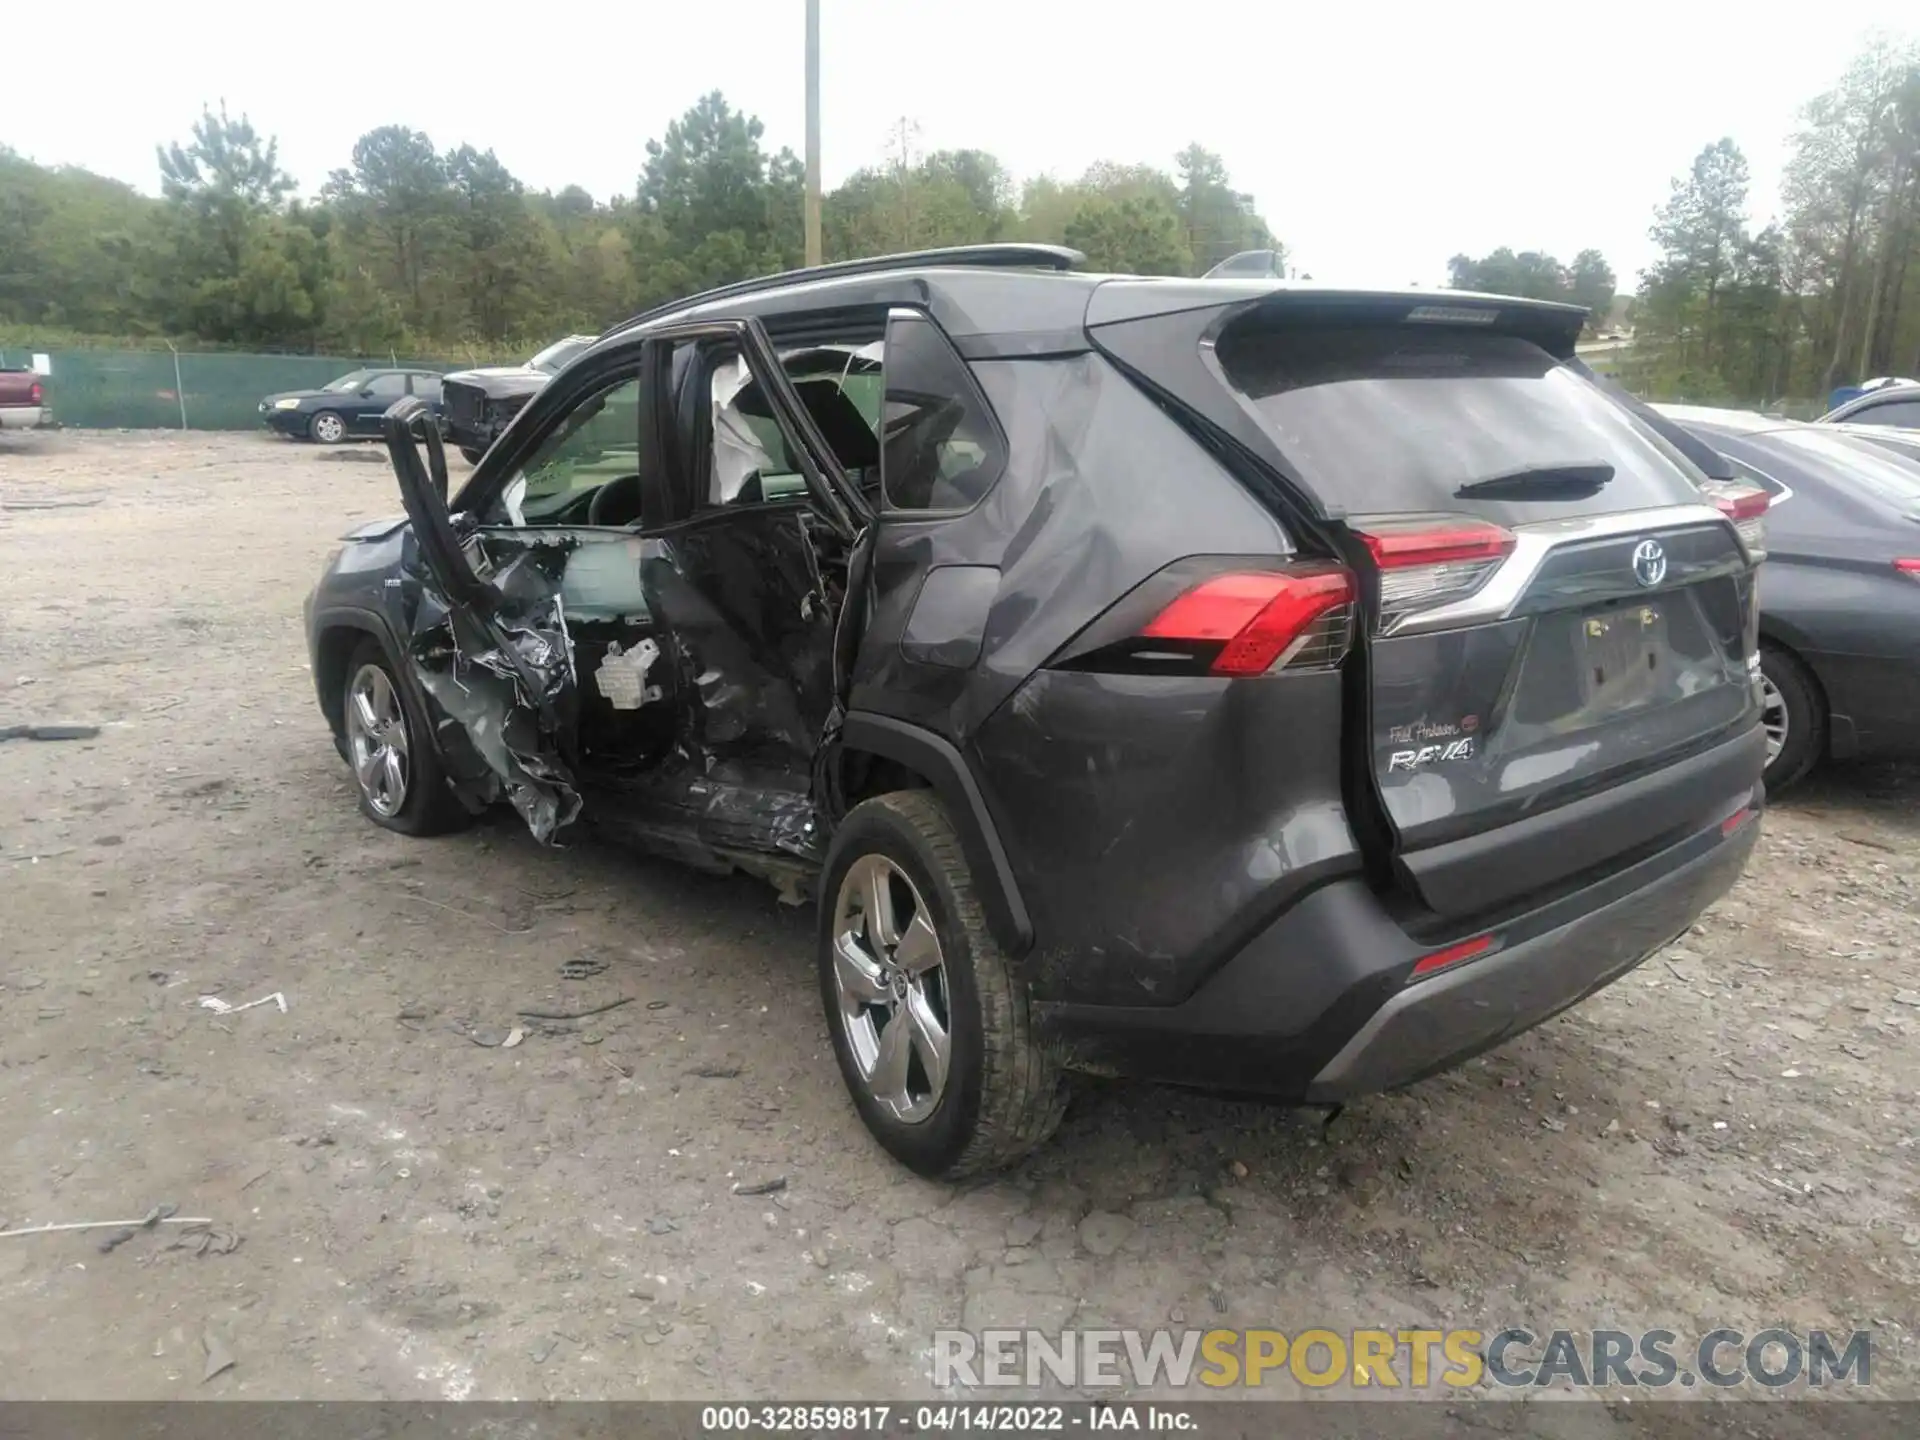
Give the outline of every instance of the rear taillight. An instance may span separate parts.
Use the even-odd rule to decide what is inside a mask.
[[[1766,556],[1766,516],[1770,503],[1769,493],[1760,487],[1733,482],[1712,482],[1705,489],[1710,500],[1733,524],[1749,557],[1757,562]]]
[[[1478,590],[1499,568],[1518,543],[1512,532],[1489,522],[1454,516],[1415,516],[1356,520],[1353,527],[1368,549],[1380,574],[1380,629],[1388,630],[1403,615],[1464,598]]]
[[[1894,568],[1899,572],[1915,580],[1920,582],[1920,558],[1901,558],[1894,561]]]
[[[1149,661],[1157,655],[1203,665],[1207,673],[1221,676],[1255,676],[1286,668],[1332,668],[1344,658],[1349,640],[1353,586],[1345,569],[1330,565],[1298,565],[1283,571],[1236,571],[1214,576],[1176,597],[1145,625],[1127,651],[1135,660]]]
[[[37,381],[31,384],[29,388],[29,403],[36,406],[42,404],[44,392],[41,384]]]

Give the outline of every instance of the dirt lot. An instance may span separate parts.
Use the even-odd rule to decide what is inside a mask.
[[[163,1228],[101,1253],[102,1231],[0,1240],[0,1392],[7,1397],[894,1397],[924,1394],[935,1326],[1473,1326],[1875,1329],[1875,1390],[1920,1395],[1912,1331],[1920,1295],[1920,774],[1861,767],[1816,780],[1772,811],[1750,876],[1679,948],[1560,1020],[1452,1076],[1352,1108],[1331,1127],[1279,1110],[1111,1084],[1079,1097],[1055,1145],[1015,1174],[955,1190],[911,1178],[870,1145],[841,1089],[815,994],[806,920],[752,880],[718,881],[594,847],[542,852],[507,818],[442,842],[405,841],[364,823],[316,712],[299,603],[339,532],[398,508],[388,472],[371,449],[323,452],[255,436],[6,435],[0,449],[0,719],[97,721],[95,740],[0,743],[0,1227],[140,1216],[160,1202],[218,1222],[208,1254]],[[519,1010],[576,1011],[627,996],[625,1007],[498,1046]],[[223,1016],[197,1004],[208,993],[237,1004],[279,992],[287,1002]],[[208,1327],[237,1363],[202,1384]],[[779,1178],[784,1193],[743,1199],[731,1187]]]

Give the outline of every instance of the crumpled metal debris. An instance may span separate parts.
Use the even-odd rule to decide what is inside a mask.
[[[239,1233],[222,1227],[208,1226],[189,1229],[165,1247],[169,1250],[192,1250],[197,1257],[231,1254],[240,1247],[243,1238]]]
[[[0,726],[0,742],[22,738],[46,741],[77,740],[97,737],[100,733],[100,726],[85,723],[51,722],[47,723],[19,723]]]
[[[480,621],[460,611],[449,611],[439,596],[423,595],[411,649],[415,672],[428,694],[463,733],[538,841],[548,843],[578,816],[581,801],[571,773],[552,756],[552,730],[567,723],[574,709],[576,677],[558,578],[571,545],[558,542],[517,552],[491,573],[489,581],[503,597],[490,620]],[[483,793],[483,803],[498,797]]]
[[[201,1383],[205,1383],[236,1364],[236,1357],[210,1321],[203,1329],[202,1341],[206,1356]]]
[[[141,1231],[152,1229],[162,1221],[177,1214],[178,1206],[170,1203],[163,1203],[153,1206],[141,1221],[112,1231],[99,1242],[98,1248],[101,1253],[107,1254],[133,1238]]]

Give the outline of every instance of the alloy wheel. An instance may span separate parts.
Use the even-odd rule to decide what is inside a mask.
[[[928,907],[904,870],[883,856],[869,853],[851,865],[838,890],[831,933],[839,1019],[860,1076],[874,1099],[900,1121],[918,1124],[933,1113],[946,1087],[952,1055],[950,995],[941,947]]]
[[[1762,723],[1766,738],[1768,764],[1772,764],[1784,750],[1788,740],[1790,720],[1785,697],[1772,680],[1763,674],[1761,679],[1762,691]]]
[[[409,740],[404,712],[393,682],[381,665],[365,664],[357,671],[349,690],[345,716],[351,763],[358,783],[370,808],[382,818],[393,819],[405,805],[410,777]]]
[[[330,413],[323,413],[315,418],[311,425],[315,439],[326,444],[336,443],[344,436],[345,428],[340,418]]]

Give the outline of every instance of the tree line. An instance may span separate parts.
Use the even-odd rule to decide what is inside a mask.
[[[575,185],[554,192],[529,189],[488,149],[438,149],[423,132],[389,125],[365,133],[313,198],[299,198],[271,137],[223,108],[205,110],[186,140],[158,147],[160,196],[72,167],[42,167],[0,146],[0,325],[105,337],[165,337],[257,349],[349,353],[511,352],[571,331],[596,331],[654,303],[803,262],[803,166],[789,149],[769,150],[761,122],[711,92],[647,143],[634,191],[602,202]],[[1195,143],[1178,153],[1172,169],[1100,163],[1072,183],[1044,177],[1019,185],[992,154],[969,149],[920,152],[913,125],[901,122],[885,162],[856,172],[822,199],[826,259],[1003,239],[1065,243],[1085,251],[1096,268],[1150,274],[1196,274],[1242,249],[1279,247],[1251,196],[1236,190],[1220,156]]]
[[[348,353],[511,353],[568,331],[591,331],[663,300],[802,262],[802,165],[790,150],[768,148],[761,123],[712,92],[646,144],[633,193],[600,200],[578,187],[532,191],[490,151],[464,144],[442,152],[421,132],[390,125],[364,134],[314,198],[298,198],[272,138],[222,109],[203,113],[187,140],[159,148],[160,196],[72,167],[43,168],[0,146],[0,326],[106,337],[166,337],[250,348]],[[1566,262],[1534,249],[1452,257],[1453,287],[1572,301],[1592,308],[1596,330],[1626,318],[1635,338],[1619,369],[1630,385],[1653,397],[1753,403],[1820,399],[1837,385],[1885,373],[1920,375],[1920,47],[1882,37],[1869,44],[1834,85],[1807,103],[1792,139],[1779,215],[1760,225],[1749,214],[1749,168],[1731,137],[1706,145],[1652,217],[1658,257],[1618,303],[1616,274],[1596,249]],[[1090,268],[1148,274],[1199,274],[1237,250],[1280,246],[1251,196],[1236,189],[1219,155],[1193,143],[1168,168],[1101,162],[1070,182],[1042,176],[1019,184],[993,155],[973,148],[922,153],[912,124],[901,121],[883,162],[858,171],[823,198],[823,242],[827,259],[990,240],[1061,242],[1087,252]]]
[[[1869,44],[1835,85],[1806,104],[1791,144],[1778,217],[1756,228],[1749,211],[1749,173],[1744,154],[1730,137],[1703,147],[1686,173],[1674,179],[1650,230],[1661,256],[1642,276],[1633,307],[1635,340],[1630,381],[1646,391],[1675,398],[1767,404],[1795,397],[1822,399],[1837,386],[1890,373],[1920,377],[1920,45],[1880,37]]]

